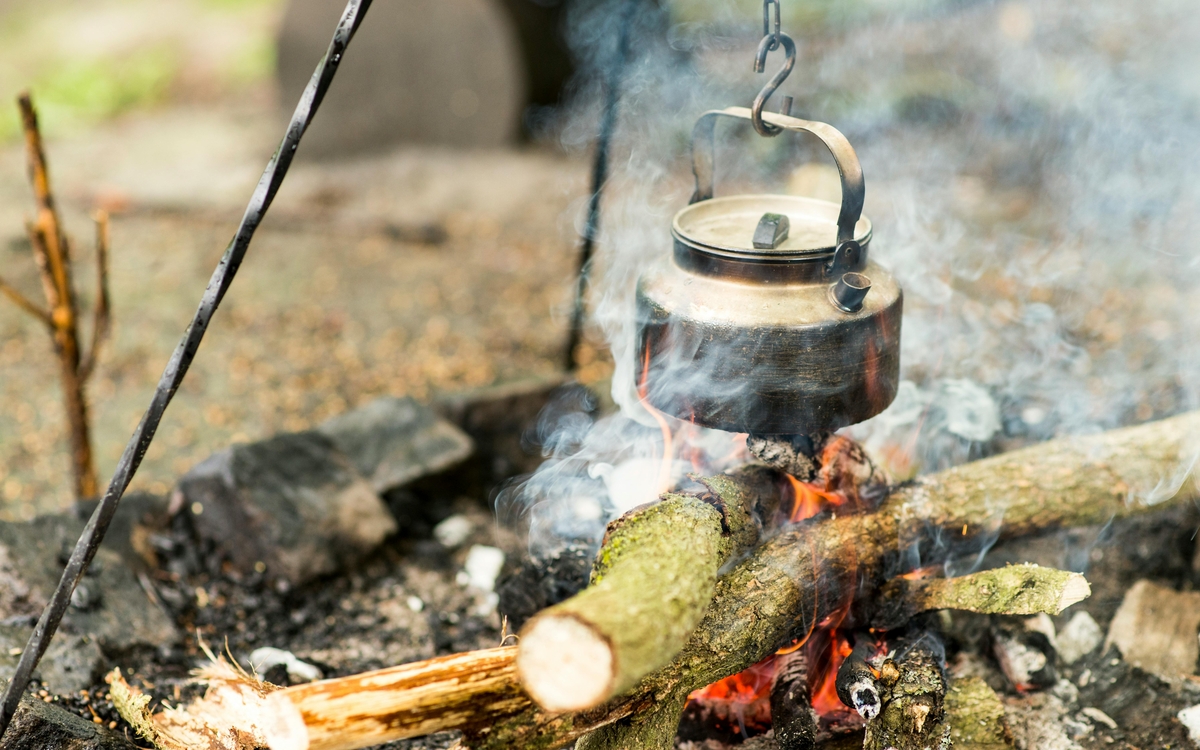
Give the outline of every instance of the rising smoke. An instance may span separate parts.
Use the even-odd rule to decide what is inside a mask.
[[[855,144],[867,179],[866,215],[875,223],[871,255],[898,278],[905,291],[901,393],[891,409],[849,431],[898,477],[933,470],[1050,437],[1094,432],[1200,407],[1200,179],[1200,16],[1188,0],[992,2],[843,2],[836,17],[811,0],[783,1],[783,29],[798,40],[800,62],[780,93],[795,96],[794,115],[833,123]],[[759,34],[758,3],[692,0],[638,16],[605,202],[591,300],[593,325],[606,339],[616,363],[611,392],[620,412],[604,418],[554,416],[567,432],[549,441],[547,466],[501,499],[528,510],[535,550],[571,537],[596,540],[610,516],[653,497],[690,470],[719,471],[744,459],[733,436],[662,421],[642,406],[635,387],[634,292],[637,276],[670,251],[670,221],[692,191],[687,141],[695,119],[706,109],[748,104],[780,59],[771,57],[763,77],[749,70]],[[831,199],[829,158],[810,143],[757,137],[747,127],[719,130],[717,193],[798,191]],[[613,58],[619,0],[580,8],[572,18],[571,39],[586,81],[550,132],[570,151],[590,149],[598,120],[598,76]],[[1178,474],[1131,492],[1132,499],[1153,500],[1182,482],[1196,457],[1182,456]]]

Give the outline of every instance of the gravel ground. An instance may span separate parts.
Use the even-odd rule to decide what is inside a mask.
[[[412,148],[348,164],[297,163],[261,232],[138,476],[137,486],[160,493],[193,464],[227,444],[305,427],[382,394],[428,397],[433,394],[554,371],[559,365],[573,266],[573,232],[565,219],[585,188],[586,163],[544,151],[456,152]],[[100,479],[106,480],[238,219],[274,137],[276,121],[271,112],[171,112],[131,119],[77,141],[49,142],[49,158],[68,226],[76,238],[80,289],[91,290],[89,207],[98,203],[114,210],[111,258],[115,337],[105,349],[91,391]],[[70,499],[56,363],[43,330],[11,304],[0,308],[0,517],[21,518],[63,507]],[[0,155],[0,242],[5,275],[36,298],[40,288],[27,245],[21,238],[21,217],[30,204],[20,150],[10,148]]]

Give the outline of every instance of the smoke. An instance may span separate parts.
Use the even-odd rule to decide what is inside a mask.
[[[1188,0],[993,2],[957,1],[819,3],[797,0],[783,5],[783,28],[797,39],[800,62],[779,93],[795,97],[794,115],[833,123],[855,144],[867,180],[866,214],[874,223],[871,257],[894,273],[905,291],[901,392],[890,410],[850,430],[898,476],[937,469],[1051,437],[1095,432],[1200,407],[1200,181],[1194,177],[1200,155],[1200,16]],[[569,420],[570,439],[550,441],[547,466],[504,498],[528,510],[538,545],[568,536],[596,538],[614,512],[649,499],[686,470],[718,471],[737,460],[735,437],[658,421],[641,403],[636,387],[634,291],[638,275],[670,253],[670,222],[692,191],[688,143],[694,120],[706,109],[748,104],[781,60],[773,55],[761,77],[749,68],[760,32],[758,3],[691,0],[670,5],[675,17],[645,2],[634,29],[591,289],[592,324],[612,348],[614,417]],[[746,127],[718,128],[718,193],[772,192],[823,184],[830,159],[815,145],[790,136],[763,140]],[[585,81],[548,133],[570,151],[590,151],[599,119],[602,72],[614,57],[619,1],[578,4],[568,30]],[[1131,496],[1153,501],[1183,482],[1195,459],[1185,455],[1176,474],[1153,486],[1130,488]]]

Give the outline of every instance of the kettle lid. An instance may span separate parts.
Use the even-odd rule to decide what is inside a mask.
[[[747,258],[780,259],[799,256],[821,256],[833,254],[838,244],[838,221],[841,208],[838,204],[807,197],[769,194],[765,195],[740,195],[712,198],[691,204],[677,213],[671,229],[676,238],[695,248],[709,253]],[[860,216],[854,226],[853,239],[863,246],[868,244],[872,232],[870,220]]]

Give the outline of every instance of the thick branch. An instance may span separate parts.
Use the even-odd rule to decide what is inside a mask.
[[[552,711],[581,710],[595,706],[635,685],[639,679],[666,664],[678,653],[703,614],[711,598],[719,569],[730,557],[752,547],[758,541],[757,496],[777,497],[775,482],[762,479],[764,472],[754,472],[742,478],[716,476],[705,481],[710,491],[703,496],[669,495],[654,505],[610,523],[589,587],[579,594],[534,616],[522,631],[516,663],[524,689],[544,708]],[[755,476],[770,486],[765,493],[756,492]]]

